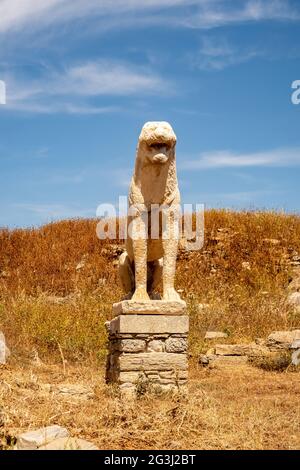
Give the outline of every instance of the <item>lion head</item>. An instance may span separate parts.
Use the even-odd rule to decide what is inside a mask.
[[[170,124],[163,121],[161,122],[147,122],[143,127],[139,139],[139,148],[144,156],[152,163],[157,164],[165,164],[170,158],[174,158],[175,154],[176,136]]]

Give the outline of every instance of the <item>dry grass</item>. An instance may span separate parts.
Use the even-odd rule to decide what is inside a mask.
[[[0,416],[3,425],[0,429],[1,448],[8,448],[14,443],[14,438],[19,432],[51,424],[58,424],[66,427],[72,435],[90,440],[103,449],[299,449],[300,437],[299,421],[300,411],[300,391],[299,374],[266,372],[249,367],[231,369],[221,371],[215,370],[207,371],[192,364],[188,397],[174,397],[170,396],[157,398],[146,395],[137,402],[123,401],[116,397],[113,390],[103,384],[103,370],[67,365],[65,376],[61,367],[48,365],[39,367],[25,367],[11,366],[0,371],[0,403],[3,407]],[[74,397],[63,397],[55,392],[49,392],[49,383],[55,386],[73,383],[80,384],[94,390],[95,396],[87,400]]]
[[[191,370],[188,397],[142,397],[138,403],[120,401],[113,388],[104,385],[105,330],[104,321],[111,318],[111,304],[122,296],[118,283],[116,262],[123,241],[108,242],[96,239],[96,220],[63,221],[32,230],[0,230],[0,330],[4,331],[12,353],[10,364],[0,369],[0,435],[3,448],[9,448],[18,432],[50,424],[59,424],[68,428],[73,435],[89,439],[103,449],[294,449],[299,448],[300,385],[299,374],[288,370],[280,373],[248,366],[241,369],[219,370],[206,370],[197,365],[197,358],[204,346],[204,334],[207,329],[228,331],[230,343],[264,336],[273,330],[299,326],[300,317],[286,305],[286,290],[291,274],[290,261],[296,252],[300,253],[300,217],[273,213],[211,211],[206,213],[206,235],[204,249],[198,252],[180,252],[176,282],[188,304],[191,322],[190,339]],[[94,390],[94,397],[88,400],[78,400],[74,397],[64,398],[48,387],[68,383],[82,384]],[[264,239],[277,239],[276,245]],[[39,357],[46,364],[38,367]]]
[[[29,352],[35,349],[44,357],[50,354],[52,359],[60,360],[59,345],[68,359],[80,360],[98,357],[103,358],[105,341],[104,321],[110,318],[112,302],[117,301],[122,295],[118,282],[116,262],[122,247],[122,241],[101,241],[96,237],[96,220],[72,220],[50,224],[39,229],[21,230],[0,230],[0,325],[7,337],[13,351]],[[211,210],[206,213],[205,227],[206,232],[204,249],[190,253],[181,251],[179,255],[176,284],[188,304],[191,321],[190,345],[192,354],[196,355],[202,349],[204,332],[209,328],[222,330],[230,333],[230,342],[264,336],[273,330],[299,326],[300,316],[287,307],[285,301],[290,272],[289,260],[295,252],[300,252],[300,216],[261,212],[232,212]],[[280,244],[274,245],[264,239],[277,239]],[[250,263],[250,269],[243,267],[243,263]]]

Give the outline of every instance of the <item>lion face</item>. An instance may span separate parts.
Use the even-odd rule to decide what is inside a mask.
[[[176,136],[171,126],[166,122],[148,122],[143,127],[139,139],[139,147],[144,157],[154,164],[165,164],[169,159],[174,157],[175,155]]]

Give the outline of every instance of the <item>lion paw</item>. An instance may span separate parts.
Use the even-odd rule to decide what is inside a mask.
[[[181,301],[181,297],[180,296],[176,291],[174,288],[169,288],[164,291],[163,298],[163,300],[168,301]]]
[[[149,301],[150,299],[149,295],[148,294],[146,289],[142,287],[138,287],[135,291],[131,299],[131,300],[136,301]]]

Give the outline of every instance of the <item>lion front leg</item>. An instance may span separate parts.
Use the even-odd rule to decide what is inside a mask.
[[[172,210],[168,210],[166,216],[166,230],[165,234],[162,239],[163,251],[163,300],[172,301],[179,301],[181,300],[180,296],[175,289],[174,286],[176,263],[177,254],[178,246],[178,233],[176,224],[178,224],[178,221]]]
[[[132,227],[133,231],[132,242],[133,251],[135,267],[135,291],[133,295],[131,300],[138,301],[148,301],[150,300],[149,296],[147,292],[147,236],[146,223],[142,216],[137,216],[132,222]]]

